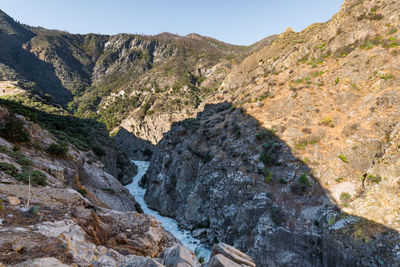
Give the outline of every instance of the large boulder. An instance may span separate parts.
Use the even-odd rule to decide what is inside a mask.
[[[195,267],[200,266],[200,264],[197,259],[193,252],[187,248],[182,246],[175,246],[166,249],[163,254],[164,264],[167,267]]]
[[[236,263],[240,266],[248,266],[255,267],[256,265],[253,259],[239,250],[231,246],[221,242],[219,243],[214,245],[212,249],[212,252],[211,257],[216,256],[220,254],[231,260]],[[225,258],[219,257],[217,259],[212,262],[216,262],[216,260],[217,260],[221,262],[229,262],[224,259]]]
[[[213,256],[210,260],[207,265],[207,267],[241,267],[244,265],[241,265],[220,254]]]

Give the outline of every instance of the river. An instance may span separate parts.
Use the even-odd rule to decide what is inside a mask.
[[[183,245],[189,248],[195,253],[198,258],[203,257],[205,261],[208,261],[211,253],[210,249],[200,243],[200,240],[193,237],[192,236],[190,231],[184,230],[179,228],[177,221],[171,218],[162,216],[158,212],[153,210],[149,208],[144,199],[144,197],[146,190],[139,186],[139,182],[148,169],[150,163],[145,161],[133,161],[138,167],[138,171],[137,175],[133,178],[133,182],[126,187],[135,198],[142,208],[145,214],[151,215],[161,222],[164,229],[168,231],[181,241]]]

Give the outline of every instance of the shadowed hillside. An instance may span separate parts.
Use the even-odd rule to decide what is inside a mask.
[[[221,241],[231,244],[251,255],[259,266],[392,266],[398,261],[399,248],[395,244],[400,240],[398,232],[373,221],[346,213],[342,208],[350,206],[352,196],[343,192],[338,203],[320,183],[319,179],[310,167],[308,162],[295,156],[291,148],[271,130],[260,127],[258,122],[243,110],[235,108],[228,102],[213,105],[209,105],[193,119],[189,119],[174,124],[159,143],[148,174],[142,181],[147,190],[145,198],[150,206],[165,215],[174,217],[185,227],[192,230],[194,234],[199,235],[205,243],[212,244]]]

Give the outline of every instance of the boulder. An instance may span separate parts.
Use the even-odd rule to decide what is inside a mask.
[[[63,263],[59,260],[53,257],[46,257],[44,258],[39,258],[31,260],[26,261],[12,266],[16,267],[68,267],[73,265],[68,265]]]
[[[236,262],[235,262],[224,256],[220,254],[213,256],[207,264],[206,266],[209,267],[240,267],[244,265],[237,264]]]
[[[246,266],[250,266],[254,267],[256,266],[253,259],[239,250],[231,246],[221,242],[219,243],[214,245],[212,249],[212,252],[211,257],[215,256],[219,254],[220,254],[233,261],[239,264]]]
[[[20,198],[14,197],[8,197],[8,200],[11,205],[18,205],[22,202],[18,199]]]
[[[129,255],[125,257],[124,262],[122,265],[122,267],[164,267],[164,265],[152,258],[140,256],[133,255]]]
[[[164,264],[166,267],[195,267],[200,266],[200,264],[197,259],[193,252],[187,248],[182,246],[172,246],[174,247],[167,248],[164,252],[163,254]]]

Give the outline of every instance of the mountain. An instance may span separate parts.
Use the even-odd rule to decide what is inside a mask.
[[[151,36],[121,34],[113,36],[91,34],[83,35],[76,35],[65,32],[21,25],[2,12],[0,24],[2,43],[0,59],[1,65],[0,71],[2,80],[19,81],[29,83],[38,94],[50,96],[59,104],[69,107],[72,112],[79,117],[98,119],[106,124],[110,131],[117,130],[122,126],[139,136],[155,143],[161,138],[160,132],[168,131],[170,122],[183,118],[194,111],[206,97],[215,91],[235,63],[243,59],[246,55],[273,41],[274,37],[267,38],[254,47],[246,47],[227,44],[212,38],[191,34],[184,37],[168,33]],[[159,124],[159,128],[149,129],[148,124]]]

